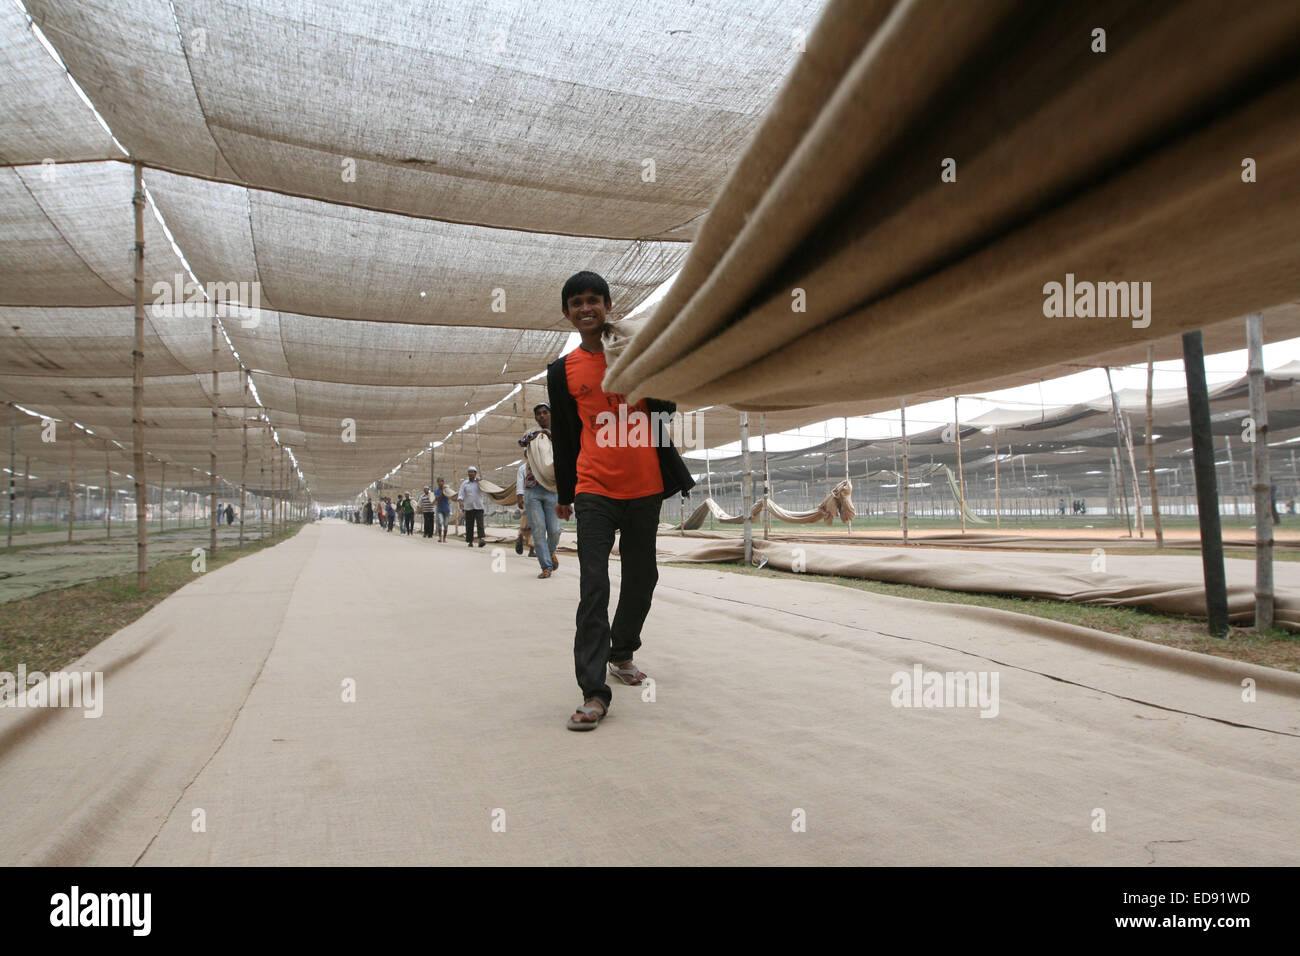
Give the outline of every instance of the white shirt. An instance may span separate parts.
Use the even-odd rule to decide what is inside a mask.
[[[524,497],[526,488],[527,462],[520,465],[517,474],[517,495],[521,503]]]
[[[472,481],[468,479],[462,481],[459,488],[457,499],[462,502],[464,510],[484,510],[483,493],[477,478]]]

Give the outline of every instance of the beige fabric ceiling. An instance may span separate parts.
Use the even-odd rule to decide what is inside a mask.
[[[1292,0],[1266,0],[1243,7],[1218,2],[1045,4],[1030,0],[989,0],[974,5],[835,0],[809,41],[809,63],[798,67],[711,211],[678,282],[610,370],[605,387],[616,392],[671,395],[688,402],[774,408],[889,397],[947,386],[964,386],[1186,331],[1300,298],[1300,13]],[[1045,319],[1043,285],[1069,273],[1088,281],[1149,281],[1154,304],[1150,328],[1133,328],[1128,319]],[[1259,181],[1242,183],[1244,157],[1256,160]],[[1095,26],[1107,30],[1107,52],[1091,51]],[[955,159],[956,181],[940,180],[945,158]],[[806,294],[806,312],[792,309],[796,289]]]
[[[24,415],[20,443],[37,466],[66,467],[68,441],[76,441],[90,482],[92,449],[130,469],[133,237],[130,160],[143,162],[149,195],[200,283],[257,283],[260,311],[255,322],[226,314],[215,360],[221,395],[212,396],[213,350],[209,315],[152,306],[154,284],[189,278],[151,209],[146,211],[145,443],[150,459],[169,462],[171,475],[209,467],[212,402],[218,403],[218,471],[226,479],[238,474],[241,426],[238,368],[252,372],[247,415],[263,442],[262,416],[294,454],[317,500],[348,498],[398,463],[450,435],[493,467],[516,456],[512,438],[460,428],[558,355],[569,331],[557,303],[560,281],[578,268],[596,269],[610,279],[618,317],[631,311],[681,266],[700,220],[798,54],[797,41],[816,21],[822,0],[768,0],[738,7],[729,3],[618,2],[590,12],[584,4],[556,3],[524,11],[515,4],[371,4],[318,0],[306,4],[56,0],[24,6],[123,146],[117,147],[14,4],[0,13],[0,397],[92,432],[63,428],[59,444],[41,443]]]
[[[271,0],[29,0],[27,6],[131,154],[144,162],[176,171],[410,215],[538,232],[635,238],[668,235],[687,240],[794,60],[794,31],[810,29],[822,4],[816,0],[727,0],[520,4],[512,1],[357,4],[354,0],[315,0],[291,5]],[[656,159],[656,182],[642,183],[642,159]],[[344,181],[343,160],[355,160],[355,182]]]
[[[520,455],[516,442],[545,386],[535,383],[468,429],[460,428],[556,357],[568,331],[556,303],[559,282],[581,267],[608,277],[622,317],[685,264],[683,276],[619,364],[621,391],[643,387],[698,408],[725,442],[734,438],[735,404],[773,409],[768,430],[893,407],[900,392],[923,398],[1071,371],[1070,363],[1135,361],[1129,343],[1161,335],[1159,359],[1176,355],[1176,331],[1300,298],[1277,266],[1294,248],[1295,134],[1277,126],[1296,30],[1278,2],[1228,16],[1204,0],[1132,10],[1114,0],[1080,9],[1002,0],[967,6],[864,0],[620,0],[608,3],[360,3],[347,0],[24,0],[24,5],[123,146],[119,150],[11,3],[0,14],[0,398],[81,423],[129,469],[133,276],[130,160],[143,162],[150,195],[200,282],[258,282],[261,314],[252,324],[227,317],[218,345],[219,399],[211,395],[212,345],[208,316],[149,308],[144,349],[146,450],[179,472],[209,467],[210,403],[218,402],[218,474],[237,481],[242,410],[237,369],[250,369],[249,419],[268,419],[319,501],[345,500],[405,460],[402,476],[428,467],[420,451],[450,435],[434,461],[501,469]],[[1023,329],[988,316],[1020,316],[1042,269],[1084,273],[1096,262],[1131,264],[1157,283],[1157,318],[1148,332]],[[146,285],[173,281],[185,268],[149,209],[145,215]],[[809,280],[809,312],[754,323],[793,280]],[[1220,148],[1232,191],[1215,185],[1197,136]],[[1243,141],[1260,162],[1260,183],[1245,188],[1235,179]],[[1300,333],[1293,308],[1269,311],[1269,339]],[[1103,60],[1085,52],[1093,20],[1107,24],[1113,47]],[[959,155],[959,181],[936,193],[938,156]],[[25,425],[22,442],[40,461],[63,461],[65,449],[39,448]],[[1222,327],[1222,348],[1239,347],[1239,327]],[[343,441],[343,420],[356,422],[356,441]],[[1230,226],[1204,243],[1206,222]],[[1083,54],[1065,41],[1080,29]]]

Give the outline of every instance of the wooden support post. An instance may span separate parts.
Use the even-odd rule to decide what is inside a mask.
[[[908,545],[909,535],[908,519],[909,503],[910,469],[909,446],[906,429],[906,414],[905,397],[900,397],[900,411],[901,433],[903,448],[903,471],[899,480],[902,487],[902,510],[901,520],[904,546]]]
[[[265,494],[266,486],[265,472],[264,443],[259,440],[259,492],[258,496],[259,512],[259,538],[264,540],[266,533],[266,498]]]
[[[1268,440],[1269,431],[1266,392],[1262,352],[1263,342],[1262,313],[1254,313],[1247,317],[1248,375],[1251,416],[1254,425],[1253,462],[1253,482],[1256,540],[1255,627],[1262,632],[1274,625],[1274,600],[1273,550],[1274,546],[1272,493]]]
[[[1197,331],[1182,335],[1190,423],[1193,445],[1194,469],[1209,633],[1218,637],[1226,636],[1229,623],[1220,515],[1208,392],[1205,376],[1202,332]]]
[[[7,547],[12,547],[12,542],[14,518],[16,454],[16,408],[10,402],[11,431],[9,477],[9,502],[7,532]]]
[[[160,461],[160,518],[159,529],[161,533],[164,528],[165,516],[166,495],[165,472],[165,461]]]
[[[76,494],[75,496],[75,473],[76,463],[75,458],[76,436],[75,425],[69,423],[68,435],[70,466],[70,470],[68,482],[69,502],[68,529],[68,543],[72,544],[73,540]]]
[[[1144,527],[1143,508],[1138,475],[1134,453],[1131,425],[1131,421],[1128,416],[1123,416],[1124,422],[1124,436],[1132,478],[1134,491],[1134,499],[1137,529],[1140,538],[1144,538]]]
[[[749,450],[749,436],[748,413],[743,411],[740,414],[740,436],[743,470],[743,485],[742,502],[744,521],[743,527],[744,543],[744,555],[746,566],[750,567],[753,563],[752,522],[753,492]]]
[[[111,455],[107,441],[105,444],[105,490],[106,512],[105,516],[106,520],[106,539],[111,540],[111,524],[113,499],[112,494],[111,469]]]
[[[845,480],[849,481],[849,450],[848,445],[849,441],[848,434],[848,420],[846,416],[843,418],[844,430],[844,460]],[[852,523],[850,519],[848,523],[847,534],[852,535]]]
[[[706,483],[707,495],[709,499],[713,499],[713,493],[711,481],[711,464],[709,451],[706,447]],[[708,514],[709,528],[712,529],[713,525],[711,510]]]
[[[133,209],[135,234],[134,255],[134,320],[135,346],[133,352],[133,441],[137,539],[137,586],[141,591],[147,587],[147,498],[143,416],[144,364],[144,237],[143,214],[145,202],[141,164],[134,163]]]
[[[760,413],[760,423],[763,461],[764,477],[764,500],[763,523],[763,536],[765,541],[770,538],[771,520],[769,505],[771,501],[772,491],[768,456],[766,442],[765,413]]]
[[[958,505],[961,516],[961,529],[963,536],[966,532],[966,509],[964,491],[964,478],[962,456],[962,440],[958,406],[958,397],[954,396],[954,424],[957,453],[958,473]]]
[[[1148,479],[1154,531],[1158,550],[1163,548],[1163,533],[1159,505],[1153,433],[1154,426],[1153,405],[1154,345],[1148,345],[1147,353],[1148,361],[1148,371],[1146,393],[1146,443]]]
[[[218,321],[215,303],[208,303],[211,310],[211,393],[210,476],[209,486],[210,506],[210,556],[216,554],[219,519],[216,512],[217,502],[217,446],[219,394],[218,351]]]
[[[997,433],[996,427],[994,430],[994,479],[995,501],[996,527],[1000,530],[1001,513],[1000,502],[999,465]]]
[[[248,462],[247,409],[248,375],[247,369],[241,366],[240,372],[241,378],[241,439],[242,451],[241,456],[239,530],[239,547],[243,549],[245,538],[245,514],[247,498],[247,466]]]
[[[1123,429],[1118,405],[1117,396],[1114,389],[1109,366],[1105,366],[1105,370],[1112,407],[1113,421],[1116,437],[1116,452],[1113,458],[1118,493],[1122,503],[1127,525],[1129,538],[1132,538],[1133,528],[1132,519],[1129,512],[1127,492],[1122,467],[1120,463],[1120,451],[1123,441]]]

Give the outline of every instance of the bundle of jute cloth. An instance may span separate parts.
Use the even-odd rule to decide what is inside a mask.
[[[544,433],[540,433],[527,445],[526,454],[527,464],[534,478],[545,488],[550,491],[555,491],[556,487],[553,446],[550,437]]]
[[[852,521],[857,512],[851,500],[852,482],[847,479],[836,484],[819,505],[811,511],[794,512],[783,509],[768,497],[756,501],[751,510],[750,521],[757,520],[765,509],[778,520],[799,524],[809,524],[821,521],[829,525],[838,519],[846,523]],[[707,498],[686,520],[683,526],[683,530],[696,530],[703,526],[705,519],[711,515],[718,523],[730,524],[743,523],[746,517],[729,515],[711,498]]]

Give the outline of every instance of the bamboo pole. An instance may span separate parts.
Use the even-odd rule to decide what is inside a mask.
[[[706,481],[707,495],[709,499],[713,499],[713,493],[711,481],[711,464],[709,451],[706,447]],[[709,527],[711,531],[713,525],[712,514],[710,510],[708,514]]]
[[[995,454],[994,461],[995,508],[996,520],[996,528],[1000,530],[1001,515],[1000,500],[999,465],[997,434],[997,429],[994,427],[994,450]]]
[[[264,539],[266,535],[266,498],[265,459],[264,455],[265,451],[264,442],[259,441],[259,493],[258,497],[259,509],[259,539]]]
[[[845,480],[849,481],[849,450],[848,421],[847,417],[843,417],[844,429],[844,460]],[[852,523],[850,519],[847,534],[852,535]]]
[[[1225,445],[1227,456],[1227,462],[1229,469],[1229,478],[1228,483],[1233,502],[1233,513],[1234,517],[1239,517],[1239,507],[1236,486],[1235,463],[1232,452],[1230,436],[1225,436]]]
[[[909,531],[908,523],[910,471],[909,448],[906,429],[906,414],[905,397],[900,397],[900,411],[901,433],[903,448],[903,471],[900,480],[902,487],[902,515],[901,519],[904,546],[908,544]]]
[[[211,410],[210,459],[210,479],[209,483],[210,507],[210,555],[215,555],[217,548],[217,538],[218,518],[216,514],[217,496],[217,439],[219,398],[218,349],[218,324],[215,304],[210,303],[211,313],[211,356],[212,366],[211,379],[212,387]]]
[[[1153,433],[1154,426],[1153,405],[1154,346],[1149,344],[1147,349],[1148,371],[1146,393],[1146,445],[1149,485],[1154,531],[1158,550],[1163,548],[1163,533],[1159,505]]]
[[[248,434],[247,421],[247,408],[248,374],[247,369],[241,366],[241,437],[242,447],[240,493],[239,526],[239,547],[243,549],[245,537],[245,515],[247,496]]]
[[[268,423],[268,437],[272,440],[270,459],[271,484],[270,507],[270,533],[273,540],[276,534],[277,516],[276,504],[277,500],[277,487],[276,446]]]
[[[1114,389],[1109,366],[1104,366],[1112,406],[1113,420],[1116,437],[1116,452],[1114,458],[1115,474],[1117,489],[1123,508],[1128,530],[1128,535],[1131,539],[1133,532],[1133,524],[1128,508],[1127,488],[1125,484],[1123,471],[1120,462],[1120,448],[1123,442],[1123,428],[1120,416],[1117,397]]]
[[[106,540],[111,540],[111,524],[113,499],[112,495],[111,472],[111,455],[107,441],[105,444],[105,483],[106,491],[105,495],[106,505]]]
[[[958,406],[958,398],[954,395],[954,418],[955,438],[957,450],[958,476],[959,508],[961,515],[961,524],[962,534],[966,534],[966,510],[964,490],[964,478],[962,456],[962,440]]]
[[[1247,317],[1248,374],[1251,415],[1254,425],[1253,459],[1254,475],[1253,481],[1256,542],[1255,627],[1261,632],[1274,625],[1274,589],[1273,558],[1274,540],[1268,436],[1269,431],[1265,380],[1262,354],[1263,338],[1262,313],[1254,313]]]
[[[24,487],[25,501],[23,525],[23,532],[25,537],[29,533],[32,501],[31,497],[30,474],[30,456],[25,456],[24,477]]]
[[[771,499],[772,491],[768,455],[766,441],[765,413],[760,413],[760,421],[764,477],[764,492],[763,533],[764,540],[768,540],[770,536],[771,524],[771,515],[767,506]]]
[[[160,461],[160,524],[159,529],[161,534],[164,528],[166,498],[165,469],[166,461]]]
[[[16,408],[10,403],[11,432],[9,478],[9,500],[7,534],[7,547],[12,547],[14,517],[16,454]]]
[[[76,438],[75,425],[69,423],[69,436],[70,470],[68,482],[69,501],[68,532],[68,542],[70,545],[73,541],[76,494],[75,493],[75,473],[76,463],[75,456]]]
[[[1139,537],[1144,539],[1144,523],[1141,493],[1134,453],[1132,436],[1131,421],[1128,416],[1124,416],[1124,429],[1125,445],[1127,450],[1133,484],[1136,521]]]
[[[752,518],[753,494],[749,450],[749,433],[748,412],[742,411],[740,415],[740,440],[744,475],[743,482],[742,502],[744,522],[744,554],[746,566],[753,566]]]
[[[895,476],[895,501],[896,513],[899,519],[900,527],[903,527],[903,511],[901,503],[902,489],[903,480],[898,465],[898,442],[891,442],[891,452],[892,470]]]
[[[147,587],[147,499],[143,417],[144,367],[144,229],[143,223],[144,197],[141,163],[134,163],[134,179],[133,206],[135,231],[134,308],[135,347],[133,353],[133,438],[135,494],[137,510],[137,586],[141,591]]]

